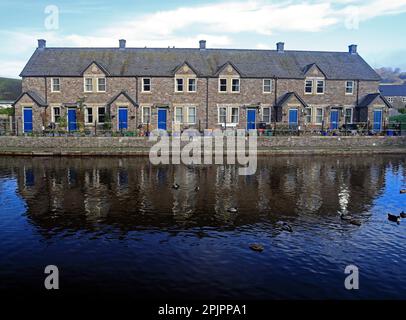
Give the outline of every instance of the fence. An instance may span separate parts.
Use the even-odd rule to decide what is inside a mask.
[[[57,125],[53,124],[39,132],[33,132],[33,125],[29,123],[24,123],[23,128],[19,128],[17,123],[10,117],[0,117],[0,135],[16,135],[17,132],[23,131],[25,135],[46,136],[99,136],[103,137],[118,136],[148,136],[152,129],[160,129],[165,130],[170,134],[178,133],[191,128],[195,129],[202,133],[206,127],[206,122],[201,121],[191,124],[182,124],[174,122],[160,122],[153,126],[149,123],[143,124],[130,128],[127,121],[116,123],[107,122],[102,124],[85,125],[78,122],[70,122],[67,126],[61,127]],[[323,123],[320,125],[299,125],[295,123],[290,124],[277,122],[275,123],[251,122],[244,124],[243,129],[256,130],[258,135],[271,136],[348,136],[361,136],[382,135],[395,136],[406,135],[406,122],[393,121],[388,123],[361,122],[341,125],[336,127],[331,124],[327,126]],[[215,129],[230,130],[241,128],[241,124],[231,123],[216,124]]]

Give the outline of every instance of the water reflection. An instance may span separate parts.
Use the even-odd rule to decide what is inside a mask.
[[[186,166],[153,166],[145,158],[24,158],[0,158],[1,170],[13,170],[18,182],[18,191],[26,203],[28,219],[45,233],[50,230],[78,229],[91,229],[102,226],[112,226],[126,231],[141,228],[187,228],[199,226],[230,228],[265,221],[274,222],[309,217],[334,217],[341,213],[356,215],[366,213],[385,185],[385,171],[388,165],[395,171],[402,162],[401,158],[389,161],[383,156],[341,158],[327,157],[279,157],[259,159],[258,170],[255,176],[239,176],[236,167],[231,165],[190,167]],[[231,207],[237,207],[240,211],[234,215],[226,210]],[[177,191],[171,188],[174,181],[181,186]]]

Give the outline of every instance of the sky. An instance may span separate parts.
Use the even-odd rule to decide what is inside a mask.
[[[357,44],[360,55],[374,67],[397,67],[406,71],[406,0],[333,0],[329,1],[313,0],[302,1],[288,0],[211,0],[207,1],[153,0],[146,1],[134,0],[97,0],[77,1],[37,0],[33,1],[19,0],[0,0],[0,11],[2,15],[0,22],[0,76],[18,78],[21,71],[37,46],[37,39],[46,39],[48,47],[118,47],[118,39],[127,39],[127,47],[198,47],[198,40],[207,39],[207,48],[231,48],[274,49],[277,42],[285,42],[285,50],[294,50],[348,51],[348,44]]]

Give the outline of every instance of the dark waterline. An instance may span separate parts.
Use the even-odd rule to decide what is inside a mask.
[[[405,156],[390,156],[312,157],[279,157],[259,159],[257,173],[253,176],[239,176],[236,166],[152,166],[146,158],[0,158],[0,291],[12,295],[43,293],[44,269],[48,264],[58,265],[61,275],[61,292],[78,295],[144,298],[228,298],[232,299],[335,298],[406,298],[406,220],[399,225],[387,221],[386,212],[398,213],[406,208],[406,195],[400,195],[399,190],[406,187]],[[360,268],[360,291],[347,291],[344,287],[344,269],[350,263]],[[349,214],[362,223],[358,227],[340,219],[339,213]],[[248,249],[251,243],[260,243],[266,248],[261,254]],[[285,231],[280,222],[288,222],[294,232]],[[229,207],[238,207],[238,213],[228,213]],[[181,186],[178,190],[170,188],[175,181]]]

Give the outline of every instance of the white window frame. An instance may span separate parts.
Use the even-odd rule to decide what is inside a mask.
[[[262,107],[262,122],[268,124],[272,122],[272,111],[271,107]],[[265,113],[264,112],[265,109],[268,109],[269,111],[269,121],[265,121],[264,118]]]
[[[149,106],[142,106],[142,114],[141,118],[142,124],[151,124],[151,107]],[[148,109],[149,122],[145,122],[144,119],[145,121],[144,117],[145,115],[144,110],[147,109]]]
[[[234,125],[235,124],[239,124],[240,116],[239,107],[231,107],[229,108],[230,112],[230,123]],[[233,109],[237,109],[237,121],[235,122],[231,121],[232,119],[232,111]]]
[[[222,124],[221,125],[225,124],[225,122],[221,122],[220,115],[220,111],[221,109],[225,109],[226,113],[225,115],[226,121],[227,123],[227,114],[228,114],[227,110],[228,108],[223,106],[219,106],[218,109],[218,124]]]
[[[94,124],[94,112],[93,107],[87,106],[85,106],[85,124]],[[92,111],[92,122],[89,122],[88,120],[89,116],[88,118],[89,114],[88,109],[91,109]]]
[[[304,94],[307,95],[312,95],[314,91],[314,81],[309,79],[306,79],[304,85]],[[309,81],[311,84],[311,92],[306,92],[307,84]]]
[[[241,83],[240,78],[231,78],[231,93],[240,93],[241,85]],[[233,88],[234,84],[233,83],[234,81],[238,81],[238,91],[234,91]]]
[[[104,77],[98,77],[96,81],[97,83],[97,92],[106,92],[107,90],[107,79]],[[104,90],[101,90],[99,89],[100,83],[99,83],[102,78],[104,81]]]
[[[224,78],[219,78],[218,83],[218,92],[221,93],[227,93],[228,91],[228,79],[223,77]],[[225,89],[226,89],[225,91],[221,91],[221,80],[225,80]]]
[[[142,78],[142,85],[141,92],[146,93],[150,93],[152,90],[152,79],[150,78]],[[145,90],[145,80],[149,80],[149,90]]]
[[[185,83],[184,78],[175,78],[175,92],[184,92],[185,87],[184,89],[184,87]],[[182,81],[182,90],[178,90],[178,80]]]
[[[394,102],[394,98],[392,97],[387,97],[388,102],[393,103]]]
[[[196,106],[188,106],[187,109],[187,123],[190,124],[196,124],[197,122],[197,110]],[[194,117],[194,122],[191,122],[189,121],[190,109],[194,109],[195,110]]]
[[[318,95],[324,95],[325,93],[326,85],[326,81],[322,79],[316,79],[314,80],[315,84],[315,94]],[[323,92],[318,92],[318,86],[319,82],[322,82],[323,84],[322,89],[323,87]]]
[[[93,78],[89,77],[84,77],[84,92],[93,92],[94,88],[94,83]],[[92,88],[91,90],[87,90],[87,83],[86,85],[87,80],[91,80],[91,84]]]
[[[103,121],[105,122],[100,122],[99,120],[100,116],[100,112],[99,112],[101,108],[104,108],[105,112],[104,110],[104,117],[106,121],[106,117],[107,113],[106,107],[100,106],[98,107],[97,108],[97,123],[99,124],[103,124],[107,122]]]
[[[313,108],[311,107],[306,107],[305,110],[306,113],[304,119],[305,119],[305,123],[308,124],[312,124],[313,122]],[[310,110],[310,120],[309,122],[307,118],[309,115],[307,113],[308,110]]]
[[[184,118],[183,111],[184,113],[183,107],[179,106],[176,106],[174,112],[174,123],[179,124],[183,124],[184,122]],[[182,111],[180,113],[181,118],[180,121],[178,121],[177,116],[178,116],[177,113],[178,110]]]
[[[350,122],[347,122],[347,124],[351,124],[353,123],[354,109],[353,107],[346,107],[344,110],[344,122],[345,124],[345,120],[347,117],[347,110],[351,110],[351,117]]]
[[[61,79],[59,78],[51,78],[51,92],[61,92]],[[57,90],[54,89],[55,84],[54,81],[57,80],[58,80],[58,84],[57,85],[59,89]]]
[[[59,115],[60,119],[62,117],[61,113],[62,109],[61,111],[61,106],[53,106],[52,109],[52,122],[55,123],[56,123],[55,116],[55,109],[58,108],[59,108],[59,113],[60,111]]]
[[[273,88],[273,84],[272,79],[263,79],[263,92],[264,94],[268,94],[272,93]],[[265,91],[265,87],[267,86],[268,88],[268,85],[265,85],[265,81],[269,81],[270,82],[269,85],[269,91]]]
[[[317,125],[321,125],[323,124],[324,116],[324,108],[318,107],[315,108],[315,113],[314,118],[316,126]],[[318,115],[317,111],[319,110],[322,110],[321,118],[322,120],[321,122],[317,122]]]
[[[354,94],[354,90],[355,82],[353,81],[346,81],[345,84],[345,95],[352,95]],[[348,86],[349,83],[352,83],[351,92],[347,92],[347,89],[351,87]]]
[[[188,78],[187,81],[187,92],[197,92],[197,79],[195,78]],[[190,90],[190,81],[193,80],[194,82],[194,90]]]
[[[224,123],[222,122],[220,122],[220,109],[226,109],[226,124],[229,125],[235,125],[239,124],[240,116],[240,111],[238,106],[218,106],[218,124],[220,125],[224,125]],[[236,109],[238,110],[237,115],[237,122],[232,122],[232,109]]]
[[[406,97],[402,97],[402,102],[405,103],[406,103]]]

